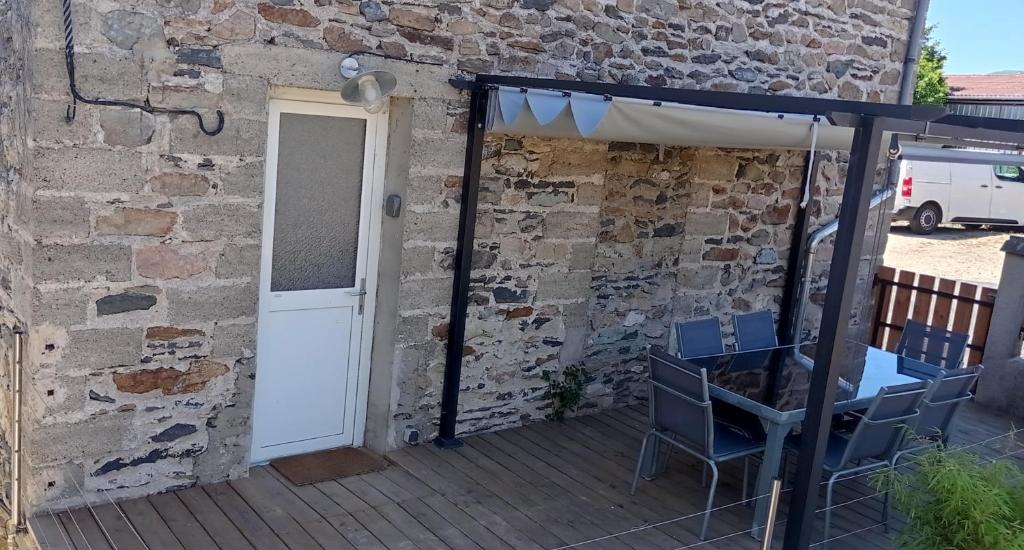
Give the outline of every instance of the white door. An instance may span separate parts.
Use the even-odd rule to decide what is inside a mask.
[[[376,279],[383,180],[383,147],[386,125],[383,115],[370,115],[360,107],[272,99],[269,111],[260,285],[256,376],[251,461],[256,464],[273,458],[344,446],[361,445],[365,422],[371,328]]]
[[[971,220],[982,220],[989,219],[992,194],[990,166],[956,163],[950,163],[951,175],[951,190],[949,208],[943,215],[944,221]]]
[[[992,179],[992,195],[991,218],[1005,223],[1024,224],[1024,171],[1018,166],[996,166],[991,169]]]

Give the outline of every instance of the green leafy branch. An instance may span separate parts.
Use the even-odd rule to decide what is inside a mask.
[[[552,410],[544,416],[548,421],[563,421],[567,413],[576,411],[582,399],[584,383],[587,377],[587,370],[581,365],[569,365],[562,371],[560,379],[556,377],[554,371],[544,370],[541,378],[549,384],[548,394],[552,401]]]

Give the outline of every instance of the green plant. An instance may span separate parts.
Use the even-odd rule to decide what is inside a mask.
[[[587,370],[581,365],[569,365],[562,371],[560,379],[556,377],[554,371],[546,370],[542,372],[542,379],[549,384],[548,394],[552,401],[552,410],[545,415],[546,420],[563,421],[567,412],[576,411],[582,399],[583,386],[587,377]]]
[[[932,450],[913,458],[914,466],[899,472],[888,471],[874,479],[880,490],[890,490],[896,508],[907,517],[907,525],[897,537],[897,543],[908,550],[1024,550],[1024,471],[1008,461],[982,461],[976,456],[965,451],[949,450]]]
[[[944,105],[947,101],[950,90],[944,75],[944,66],[946,59],[946,55],[939,42],[933,35],[935,27],[931,25],[925,29],[913,99],[914,104],[925,105]]]

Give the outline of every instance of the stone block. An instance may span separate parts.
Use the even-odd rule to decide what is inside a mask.
[[[229,44],[221,48],[223,62],[225,73],[230,74],[256,76],[266,79],[271,83],[320,89],[340,90],[343,80],[337,69],[338,56],[336,52],[326,51],[320,52],[307,49],[268,46],[251,44]]]
[[[110,51],[99,53],[77,51],[75,60],[76,68],[76,80],[80,92],[87,97],[112,97],[120,99],[140,101],[145,97],[146,85],[144,81],[142,65],[137,57],[130,52],[118,52]],[[32,74],[32,92],[34,96],[53,98],[63,98],[68,96],[68,86],[64,52],[62,48],[58,50],[33,50],[31,54]]]
[[[227,118],[222,132],[215,136],[208,136],[201,131],[194,117],[176,117],[172,119],[170,153],[177,154],[217,155],[236,156],[255,156],[264,154],[266,133],[266,122],[241,118]],[[208,121],[207,126],[212,127],[216,119],[213,113],[205,113],[204,120]]]
[[[254,161],[242,164],[229,169],[220,178],[220,192],[224,195],[251,198],[259,198],[263,196],[265,173],[263,161]]]
[[[25,430],[26,459],[37,467],[49,464],[59,464],[63,465],[106,454],[115,449],[123,449],[130,445],[133,434],[130,414],[109,414],[89,417],[88,421],[71,424],[65,423],[33,426],[33,429]]]
[[[103,131],[103,140],[107,145],[129,147],[137,147],[151,143],[156,127],[156,121],[154,115],[135,109],[112,109],[108,108],[100,112],[100,126]]]
[[[261,254],[261,246],[257,244],[240,245],[234,244],[227,244],[217,259],[215,267],[215,275],[219,278],[229,279],[240,278],[247,278],[258,279]]]
[[[162,245],[143,247],[136,250],[135,255],[136,270],[140,276],[153,279],[183,279],[203,273],[208,269],[207,259],[200,255],[185,253],[170,245]]]
[[[243,317],[254,317],[256,313],[256,306],[258,295],[258,286],[252,283],[237,285],[218,285],[187,288],[168,288],[166,292],[168,301],[170,322],[177,325],[209,321],[227,320]]]
[[[211,185],[208,177],[202,174],[194,173],[170,172],[164,172],[148,180],[152,192],[170,197],[183,196],[202,196],[207,194]]]
[[[539,277],[536,299],[538,303],[557,301],[580,301],[587,300],[591,293],[591,274],[590,270],[582,271],[560,272],[545,270]]]
[[[141,154],[135,152],[77,148],[64,148],[60,149],[35,149],[33,153],[31,179],[37,188],[65,191],[136,193],[142,190],[145,180]]]
[[[597,235],[599,227],[599,217],[597,213],[561,212],[552,212],[545,217],[543,234],[546,239],[592,239]]]
[[[402,275],[413,275],[429,273],[436,270],[435,257],[437,250],[434,246],[413,246],[402,249]]]
[[[37,246],[33,261],[33,279],[37,282],[69,282],[103,280],[116,282],[129,280],[131,275],[131,250],[129,246],[118,244],[50,244]]]
[[[101,32],[111,42],[119,48],[130,51],[138,42],[146,40],[164,40],[163,23],[161,19],[143,13],[124,10],[113,10],[103,14]]]
[[[697,211],[693,212],[688,212],[685,219],[684,232],[688,237],[709,236],[723,236],[727,234],[729,223],[729,216],[728,212],[716,211]]]
[[[255,323],[231,324],[217,323],[214,328],[212,338],[212,356],[221,358],[234,357],[253,357],[256,353],[256,341],[257,331]]]
[[[97,216],[95,227],[97,235],[165,236],[169,235],[178,221],[178,213],[171,211],[142,208],[117,208],[110,214]]]
[[[429,212],[406,211],[404,224],[406,240],[425,241],[443,243],[454,243],[457,237],[458,221],[458,215],[455,211]]]
[[[80,197],[56,197],[36,195],[32,197],[32,230],[34,238],[81,238],[88,237],[90,230],[90,209],[86,202]]]
[[[143,354],[143,330],[139,328],[106,328],[102,329],[69,330],[67,341],[55,356],[60,358],[58,363],[62,369],[81,369],[90,371],[138,364]]]
[[[97,316],[114,315],[127,312],[148,310],[155,306],[157,302],[157,297],[152,294],[141,292],[127,291],[105,296],[97,300],[95,304]]]
[[[447,308],[450,304],[452,286],[451,279],[447,277],[440,278],[410,279],[402,282],[400,288],[399,311],[407,311],[424,309]]]
[[[239,75],[225,75],[223,86],[223,109],[228,117],[238,117],[257,120],[266,120],[269,91],[269,86],[266,80],[262,78]]]
[[[30,129],[34,141],[38,143],[53,143],[87,145],[94,142],[95,126],[98,114],[103,108],[82,104],[78,105],[75,121],[71,124],[66,123],[66,110],[68,102],[64,100],[54,101],[36,98],[31,101],[32,119]]]
[[[31,321],[33,325],[48,324],[65,327],[84,324],[86,322],[89,303],[89,298],[84,288],[71,288],[41,289],[37,287],[33,291]]]
[[[238,203],[216,204],[193,205],[182,212],[182,229],[189,239],[195,241],[210,241],[221,239],[250,238],[254,239],[260,236],[262,219],[259,206],[250,204]]]
[[[697,156],[693,174],[696,179],[707,181],[720,182],[731,182],[735,180],[739,166],[739,159],[734,156],[718,154],[711,154],[703,152]]]

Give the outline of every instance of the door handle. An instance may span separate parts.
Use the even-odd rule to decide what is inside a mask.
[[[359,290],[346,291],[346,294],[359,297],[358,308],[358,314],[363,316],[365,304],[365,297],[367,293],[366,288],[366,281],[365,277],[360,279],[360,283]]]
[[[990,186],[987,184],[983,184],[979,187],[983,188],[987,188]]]
[[[994,187],[997,189],[1001,189],[1004,187],[1001,185],[995,185]]]

